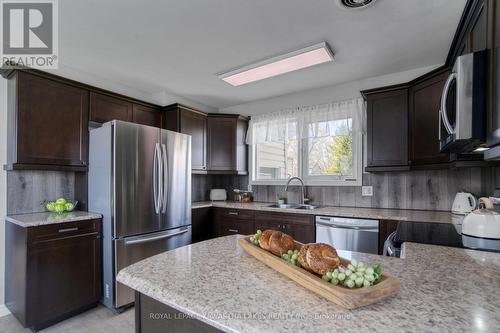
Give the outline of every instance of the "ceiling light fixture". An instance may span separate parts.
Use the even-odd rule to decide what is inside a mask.
[[[333,53],[328,46],[326,42],[323,42],[295,51],[265,60],[225,73],[217,75],[219,78],[234,86],[238,86],[283,74],[323,63],[333,61]]]

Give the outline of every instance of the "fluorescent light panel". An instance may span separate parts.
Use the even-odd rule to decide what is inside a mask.
[[[234,86],[238,86],[283,74],[327,62],[333,61],[333,54],[326,43],[324,42],[302,49],[276,57],[265,60],[230,72],[218,75],[219,78]]]

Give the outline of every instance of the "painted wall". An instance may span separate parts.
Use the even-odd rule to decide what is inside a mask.
[[[6,173],[3,169],[3,165],[6,164],[7,152],[6,153],[7,145],[7,91],[7,81],[0,78],[0,314],[1,316],[4,302],[4,265],[5,259],[4,255],[5,243],[4,235],[5,229],[4,225],[5,221],[4,217],[7,215],[6,200],[7,195],[6,180]]]
[[[368,89],[407,82],[424,74],[439,66],[437,65],[397,73],[350,82],[344,84],[314,89],[262,100],[252,102],[226,108],[220,110],[221,113],[229,113],[240,114],[249,116],[266,113],[299,106],[304,106],[334,102],[356,97],[361,97],[360,91]]]

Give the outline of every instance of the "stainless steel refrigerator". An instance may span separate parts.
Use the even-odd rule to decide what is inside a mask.
[[[115,310],[131,304],[134,300],[134,294],[132,290],[116,281],[115,277],[121,269],[143,259],[191,243],[191,136],[152,127],[119,121],[112,121],[90,131],[89,188],[89,210],[103,214],[103,304]]]

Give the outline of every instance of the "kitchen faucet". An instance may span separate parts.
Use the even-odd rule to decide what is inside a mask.
[[[294,180],[296,180],[300,181],[301,185],[301,205],[305,205],[305,197],[304,184],[303,180],[299,177],[293,177],[289,178],[286,184],[285,188],[285,192],[289,191],[288,190],[289,184]]]

